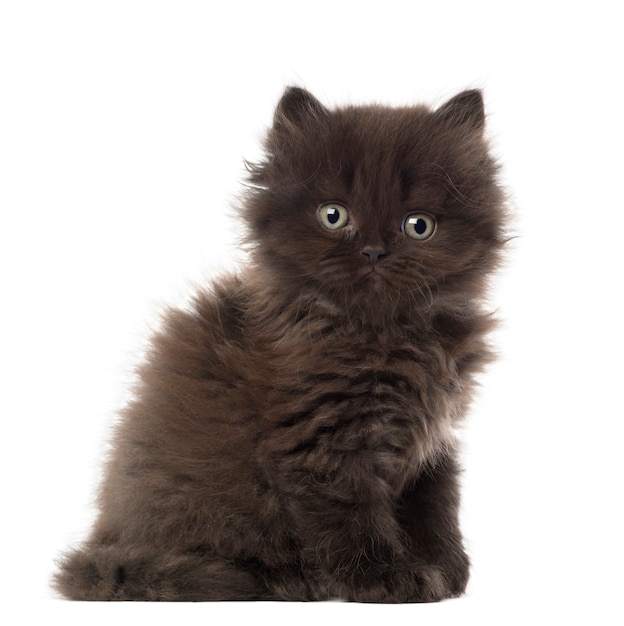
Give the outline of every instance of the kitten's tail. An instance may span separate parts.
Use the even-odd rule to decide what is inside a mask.
[[[98,601],[121,600],[164,601],[213,601],[271,599],[267,589],[257,576],[248,570],[240,568],[228,561],[195,553],[155,552],[153,547],[122,550],[117,544],[109,545],[87,545],[64,556],[59,564],[59,569],[53,580],[53,587],[63,596],[72,600],[94,600]]]

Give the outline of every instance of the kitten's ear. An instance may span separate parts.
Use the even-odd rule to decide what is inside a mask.
[[[299,87],[291,87],[286,89],[277,106],[274,117],[274,128],[288,128],[305,126],[309,121],[325,121],[329,119],[329,111],[310,93],[306,90]]]
[[[468,90],[458,94],[434,112],[434,119],[438,120],[456,127],[462,127],[474,131],[479,131],[483,130],[485,123],[485,116],[483,98],[480,90]]]

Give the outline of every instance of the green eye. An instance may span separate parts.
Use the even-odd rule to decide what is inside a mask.
[[[348,211],[346,207],[338,203],[328,203],[320,206],[317,212],[317,216],[320,223],[329,230],[339,230],[347,225],[349,217]]]
[[[407,216],[404,220],[402,226],[402,232],[407,236],[413,239],[422,241],[428,239],[434,234],[436,227],[435,219],[430,215],[423,213],[415,213]]]

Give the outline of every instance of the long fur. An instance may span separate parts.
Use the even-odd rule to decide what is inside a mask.
[[[484,337],[494,323],[481,304],[489,273],[497,266],[504,230],[503,198],[483,135],[484,117],[480,92],[465,91],[434,112],[425,106],[398,108],[376,106],[327,109],[304,89],[289,88],[278,105],[262,163],[250,164],[249,190],[241,207],[253,261],[239,276],[226,276],[196,296],[191,310],[170,310],[153,341],[135,393],[117,429],[99,498],[99,516],[87,542],[62,557],[54,585],[65,597],[82,600],[234,600],[257,599],[404,602],[435,601],[463,593],[470,570],[458,524],[457,447],[455,432],[469,405],[476,375],[490,357]],[[433,215],[438,223],[434,236],[424,242],[410,239],[400,231],[405,214],[419,211]],[[321,227],[316,208],[327,201],[341,202],[349,209],[350,225],[336,233]],[[372,247],[383,253],[371,277],[371,261],[362,251]]]

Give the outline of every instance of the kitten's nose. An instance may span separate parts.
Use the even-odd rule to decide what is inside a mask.
[[[368,247],[362,250],[361,253],[369,258],[370,262],[374,264],[378,262],[380,258],[387,256],[387,252],[384,249]]]

